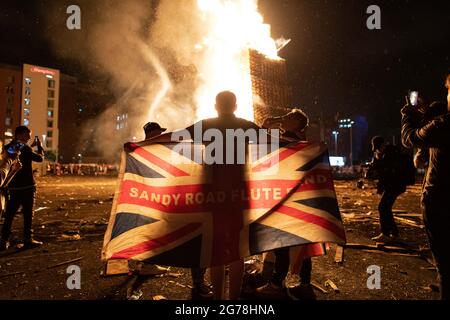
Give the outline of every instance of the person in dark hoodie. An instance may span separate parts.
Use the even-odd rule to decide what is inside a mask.
[[[15,135],[13,141],[9,144],[5,146],[6,149],[15,144],[19,143],[23,145],[19,158],[22,167],[15,175],[8,185],[8,190],[9,198],[6,205],[5,218],[4,224],[1,232],[0,251],[7,249],[9,245],[8,241],[10,236],[13,219],[20,206],[22,206],[22,210],[24,217],[24,248],[30,248],[42,245],[42,242],[32,239],[32,225],[33,211],[36,189],[36,183],[33,174],[32,162],[43,162],[44,158],[44,149],[39,139],[35,139],[30,147],[28,143],[31,138],[31,130],[25,126],[20,126],[15,129]],[[32,147],[37,147],[37,152],[34,152]]]
[[[448,249],[448,231],[450,227],[450,208],[448,204],[448,200],[450,196],[450,152],[450,74],[448,74],[445,84],[448,92],[447,97],[447,113],[424,123],[422,114],[408,102],[401,111],[402,117],[402,142],[405,147],[409,148],[416,147],[429,150],[429,163],[422,194],[423,217],[428,238],[431,250],[433,254],[439,277],[441,300],[450,300],[450,252]]]
[[[374,153],[374,157],[366,174],[366,178],[378,180],[377,185],[377,192],[381,197],[378,208],[380,219],[380,225],[381,233],[371,239],[377,242],[390,243],[397,241],[399,236],[399,232],[393,216],[392,208],[397,198],[406,191],[406,183],[401,176],[401,166],[402,164],[400,148],[398,146],[387,144],[382,136],[376,136],[372,138],[372,150]]]

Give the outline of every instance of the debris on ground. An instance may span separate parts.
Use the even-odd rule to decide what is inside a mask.
[[[332,280],[329,279],[325,281],[325,285],[326,287],[330,287],[335,293],[339,293],[340,291],[338,287],[336,285]]]

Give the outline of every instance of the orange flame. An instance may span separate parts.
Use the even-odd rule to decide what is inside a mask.
[[[279,59],[275,40],[271,38],[269,25],[263,23],[263,19],[258,10],[257,0],[197,0],[197,6],[201,13],[202,22],[205,27],[205,36],[201,43],[196,44],[195,48],[203,58],[199,70],[202,83],[196,93],[197,107],[197,118],[201,119],[216,116],[214,104],[215,95],[220,91],[229,90],[236,94],[238,102],[237,116],[250,120],[254,120],[253,109],[253,102],[249,55],[249,48],[254,49],[264,54],[271,59]]]

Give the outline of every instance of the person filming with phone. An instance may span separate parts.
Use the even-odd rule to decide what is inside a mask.
[[[5,213],[5,221],[1,232],[0,247],[0,251],[6,250],[9,245],[9,238],[14,217],[21,205],[24,218],[24,248],[30,248],[38,246],[43,243],[32,239],[32,223],[33,211],[36,189],[36,183],[33,175],[32,162],[43,162],[44,158],[44,149],[40,140],[36,137],[31,145],[27,145],[31,138],[31,130],[25,126],[20,126],[15,129],[15,135],[13,141],[4,147],[8,152],[15,149],[20,151],[19,159],[22,167],[14,176],[8,184],[7,188],[8,196]],[[33,151],[32,147],[37,147],[37,152]]]
[[[423,217],[430,247],[434,258],[439,277],[441,300],[450,300],[450,251],[448,248],[448,231],[450,227],[450,208],[448,201],[450,194],[450,73],[446,79],[445,84],[447,91],[447,113],[437,116],[424,123],[423,115],[411,99],[407,99],[407,105],[401,110],[402,118],[402,142],[405,147],[410,148],[415,147],[428,150],[428,167],[422,193],[422,197]]]
[[[13,146],[9,148],[1,148],[0,159],[0,189],[6,186],[7,183],[11,177],[11,175],[21,169],[21,163],[18,157],[20,153],[20,146],[16,147]]]

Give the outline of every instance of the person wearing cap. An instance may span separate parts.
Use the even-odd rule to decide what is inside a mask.
[[[164,128],[161,128],[161,127],[158,123],[154,122],[148,122],[148,123],[144,125],[143,129],[144,129],[145,136],[145,140],[147,140],[155,137],[160,135],[168,129]]]

